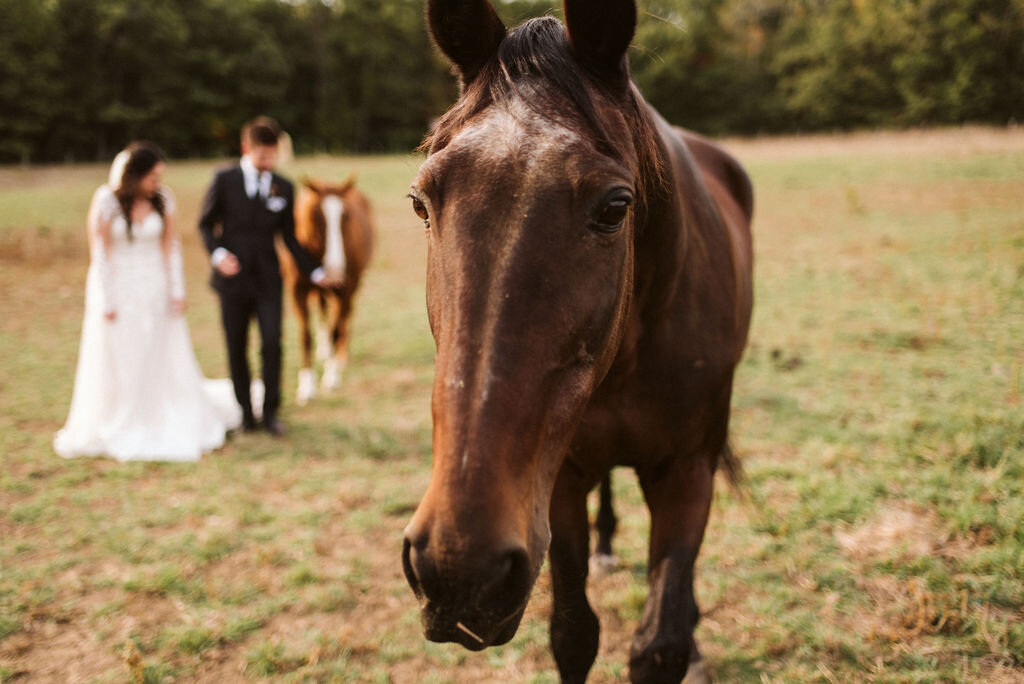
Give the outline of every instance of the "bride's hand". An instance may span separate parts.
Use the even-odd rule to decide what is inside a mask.
[[[173,315],[182,315],[186,310],[187,304],[185,299],[172,299],[171,304],[171,311]]]
[[[109,311],[104,313],[104,317],[106,321],[110,322],[114,322],[117,316],[116,311]]]

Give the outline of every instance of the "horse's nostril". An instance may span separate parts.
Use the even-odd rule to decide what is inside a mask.
[[[415,552],[412,544],[408,538],[405,538],[403,546],[402,561],[404,573],[409,584],[417,598],[422,598],[422,588],[414,566],[414,559],[412,556]]]
[[[482,595],[496,594],[511,597],[517,597],[530,589],[529,565],[526,549],[517,548],[500,555],[493,565],[491,576],[484,584],[482,588]]]

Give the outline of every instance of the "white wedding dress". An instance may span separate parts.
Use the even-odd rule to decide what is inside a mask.
[[[175,244],[168,259],[161,248],[163,220],[155,210],[132,228],[132,240],[128,238],[127,223],[111,188],[103,185],[94,196],[92,211],[110,222],[110,242],[106,250],[97,239],[87,278],[85,312],[73,396],[67,422],[54,439],[55,452],[64,457],[107,455],[119,461],[197,461],[203,453],[223,446],[227,431],[239,425],[242,417],[229,380],[205,380],[194,356],[185,317],[171,312],[172,293],[185,297],[179,246]],[[174,212],[173,199],[165,192],[166,212]],[[104,311],[116,311],[116,320],[107,321]]]

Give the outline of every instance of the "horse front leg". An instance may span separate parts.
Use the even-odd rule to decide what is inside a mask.
[[[312,338],[310,329],[309,310],[309,300],[310,288],[301,282],[296,282],[292,291],[295,308],[299,321],[301,363],[298,378],[297,396],[296,400],[298,405],[305,405],[316,395],[316,382],[315,373],[311,366]]]
[[[331,326],[331,337],[333,353],[325,362],[321,386],[326,391],[335,389],[341,385],[342,372],[347,364],[348,356],[348,321],[352,308],[351,304],[352,296],[346,285],[341,290],[334,293],[336,302],[335,314]]]
[[[328,301],[329,293],[322,289],[318,289],[316,294],[320,312],[318,321],[316,344],[316,358],[318,362],[325,363],[331,358],[330,334],[328,328]]]
[[[586,502],[589,487],[572,465],[566,464],[559,474],[552,497],[550,510],[551,542],[549,554],[553,592],[553,604],[551,620],[551,644],[562,682],[575,684],[584,682],[598,652],[599,636],[599,622],[588,601],[586,594],[589,548],[589,524]]]
[[[700,455],[692,458],[678,458],[667,470],[650,477],[640,472],[640,481],[651,515],[649,562],[649,593],[641,621],[633,640],[630,652],[630,679],[635,684],[677,684],[686,677],[686,684],[709,684],[710,680],[693,637],[699,614],[693,591],[693,571],[707,521],[712,497],[714,459]]]

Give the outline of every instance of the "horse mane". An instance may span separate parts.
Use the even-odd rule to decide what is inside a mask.
[[[591,130],[601,152],[634,166],[631,160],[624,158],[606,119],[600,113],[592,93],[595,89],[623,105],[621,112],[631,132],[637,159],[633,170],[643,191],[637,199],[641,206],[651,193],[666,188],[665,167],[658,138],[645,103],[631,81],[624,94],[612,92],[603,82],[586,71],[575,58],[564,24],[552,17],[530,19],[508,33],[499,46],[496,55],[464,90],[459,101],[441,117],[419,147],[421,151],[436,153],[449,144],[460,128],[491,105],[519,99],[539,115],[562,120],[565,124],[575,124],[580,117]]]

